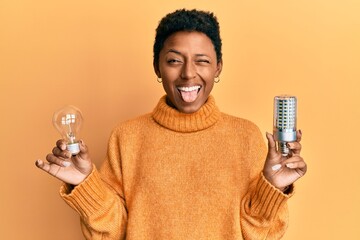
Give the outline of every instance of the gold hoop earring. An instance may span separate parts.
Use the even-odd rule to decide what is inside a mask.
[[[219,83],[220,81],[220,77],[216,77],[214,80],[215,83]]]
[[[159,78],[158,76],[157,81],[158,83],[162,83],[162,78]]]

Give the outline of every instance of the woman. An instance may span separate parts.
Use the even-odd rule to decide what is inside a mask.
[[[86,145],[81,140],[81,152],[73,158],[67,150],[65,140],[59,140],[52,152],[46,158],[48,163],[38,160],[35,165],[66,183],[61,188],[61,195],[66,202],[80,214],[83,233],[87,239],[279,239],[285,232],[288,220],[286,203],[293,190],[292,184],[306,172],[306,165],[300,155],[301,132],[297,133],[297,142],[288,144],[292,154],[288,157],[284,157],[278,152],[272,135],[267,133],[268,147],[267,151],[258,127],[248,120],[237,118],[220,112],[211,93],[215,81],[218,81],[222,68],[221,41],[217,19],[212,13],[194,10],[178,10],[164,17],[157,28],[154,46],[154,70],[166,93],[160,100],[153,112],[123,123],[114,129],[109,141],[107,158],[99,172],[91,162]]]

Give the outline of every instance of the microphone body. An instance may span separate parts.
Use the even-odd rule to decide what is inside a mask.
[[[274,112],[273,129],[273,133],[274,137],[278,144],[278,149],[283,156],[287,156],[289,152],[289,148],[287,147],[287,143],[296,141],[297,137],[296,136],[297,110],[297,98],[294,96],[284,95],[279,96],[274,96]]]

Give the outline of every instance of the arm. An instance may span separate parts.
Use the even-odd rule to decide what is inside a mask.
[[[82,230],[86,239],[125,239],[127,220],[127,211],[123,191],[121,165],[120,146],[118,130],[115,130],[112,134],[109,141],[107,156],[99,172],[95,169],[84,182],[73,190],[70,195],[63,195],[65,201],[79,213],[81,217]]]
[[[57,146],[53,149],[53,153],[47,156],[48,163],[39,160],[35,163],[38,167],[51,175],[63,181],[64,183],[60,190],[60,194],[67,204],[79,213],[81,220],[82,231],[86,239],[124,239],[127,220],[127,213],[122,188],[119,145],[117,134],[114,132],[109,141],[107,157],[100,172],[96,168],[91,162],[86,145],[81,143],[81,151],[77,156],[73,157],[66,151],[66,147],[64,141],[58,141]]]
[[[123,198],[110,188],[101,178],[100,174],[95,167],[93,171],[84,182],[74,188],[73,190],[69,189],[69,185],[65,184],[60,188],[60,194],[67,204],[79,213],[81,220],[81,225],[83,233],[86,239],[90,239],[94,240],[101,239],[125,239],[125,234],[127,218],[127,212]]]
[[[250,150],[251,155],[254,158],[250,176],[252,180],[246,195],[242,200],[241,205],[240,221],[244,239],[280,239],[284,234],[287,228],[288,220],[287,200],[292,196],[293,188],[292,183],[303,175],[295,174],[303,168],[299,168],[305,164],[305,172],[307,166],[299,156],[301,148],[300,142],[301,136],[299,132],[298,142],[291,145],[292,154],[288,158],[284,158],[276,150],[275,142],[271,134],[267,134],[269,146],[264,166],[262,159],[265,159],[266,152],[265,145],[262,140],[260,131],[256,131],[251,141],[251,145],[254,150]],[[282,167],[276,169],[272,166],[279,165]]]
[[[240,220],[244,239],[250,240],[255,239],[267,239],[271,240],[280,239],[284,234],[287,228],[288,222],[288,211],[286,202],[291,196],[283,193],[268,182],[262,173],[260,173],[258,179],[252,183],[246,195],[242,200],[241,212],[241,216]]]

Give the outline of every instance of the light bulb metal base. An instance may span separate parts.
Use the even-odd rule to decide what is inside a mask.
[[[278,129],[274,129],[274,137],[275,139],[278,143],[278,149],[280,153],[284,156],[286,156],[288,155],[290,150],[289,149],[287,146],[287,143],[296,141],[296,131],[278,131]]]
[[[290,129],[292,130],[286,131],[280,131],[277,129],[275,127],[273,132],[275,140],[281,142],[292,142],[296,141],[297,137],[296,134],[297,136],[296,130]]]
[[[79,143],[71,143],[67,145],[67,150],[70,151],[73,156],[77,155],[80,151],[80,148]]]
[[[283,156],[287,156],[288,155],[290,150],[289,149],[287,146],[287,142],[278,142],[278,149]]]

